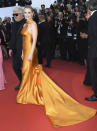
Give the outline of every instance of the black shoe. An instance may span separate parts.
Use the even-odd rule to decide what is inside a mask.
[[[97,101],[97,97],[94,95],[90,96],[92,97],[86,97],[85,100],[90,101]]]
[[[19,90],[20,88],[20,83],[19,85],[15,87],[15,90]]]
[[[50,68],[50,65],[46,64],[45,67]]]
[[[92,84],[89,82],[84,81],[83,84],[87,86],[91,86]]]

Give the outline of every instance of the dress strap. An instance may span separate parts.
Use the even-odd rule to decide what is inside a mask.
[[[30,24],[34,22],[31,18],[30,20],[26,21],[26,24]]]

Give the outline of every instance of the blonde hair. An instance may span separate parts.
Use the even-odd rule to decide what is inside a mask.
[[[31,7],[33,6],[27,5],[23,8],[26,9],[31,9],[32,12],[34,12],[34,9]]]

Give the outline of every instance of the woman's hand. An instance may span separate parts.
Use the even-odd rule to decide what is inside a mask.
[[[22,50],[22,54],[21,57],[23,61],[23,52]]]
[[[32,61],[33,55],[30,53],[29,57],[28,55],[28,60],[31,61]]]
[[[12,50],[10,48],[9,52],[9,56],[12,56]]]

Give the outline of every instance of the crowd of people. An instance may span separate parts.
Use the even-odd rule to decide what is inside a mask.
[[[59,54],[62,59],[72,61],[76,61],[83,65],[85,64],[85,61],[87,57],[88,44],[87,39],[88,23],[86,18],[87,8],[85,2],[87,1],[82,0],[76,1],[78,0],[64,0],[55,2],[53,4],[49,7],[51,8],[45,9],[45,5],[42,5],[41,8],[42,8],[39,13],[39,16],[44,14],[45,18],[50,25],[51,29],[50,29],[52,33],[49,34],[51,34],[50,39],[51,37],[51,43],[49,47],[51,51],[50,54],[51,52],[52,59],[56,54],[55,54],[56,48],[59,49]]]
[[[64,60],[72,61],[76,61],[82,65],[83,65],[87,62],[85,61],[87,58],[87,52],[88,46],[87,37],[88,25],[86,17],[87,9],[85,2],[87,2],[84,0],[59,0],[61,1],[56,1],[49,7],[51,8],[45,8],[45,5],[41,5],[41,8],[38,13],[36,9],[34,9],[34,14],[33,18],[39,26],[39,40],[41,39],[43,42],[42,37],[42,30],[43,26],[41,26],[42,21],[45,21],[46,29],[48,32],[46,33],[44,38],[48,40],[46,42],[44,41],[42,45],[39,46],[39,41],[37,43],[37,47],[39,51],[39,58],[39,62],[42,63],[42,57],[44,57],[45,56],[47,60],[47,65],[49,68],[51,64],[51,60],[55,57],[59,57],[63,59]],[[8,49],[8,42],[10,41],[11,27],[14,20],[12,22],[11,19],[8,17],[6,17],[2,22],[3,29],[2,29],[4,33],[2,42],[5,46],[7,43],[7,51]],[[8,57],[8,55],[6,51],[4,52],[3,50],[5,58],[6,57]],[[45,44],[45,48],[44,46]]]
[[[60,52],[60,57],[65,60],[74,61],[78,61],[82,66],[86,60],[89,67],[88,70],[90,73],[90,78],[94,93],[92,96],[84,98],[88,101],[97,101],[97,70],[96,66],[97,62],[97,36],[96,38],[97,30],[96,24],[97,22],[97,2],[94,0],[88,2],[87,7],[84,0],[75,1],[71,0],[64,0],[60,1],[55,1],[50,7],[45,9],[45,5],[41,5],[41,9],[38,13],[29,5],[24,7],[24,10],[20,7],[16,7],[13,11],[13,20],[12,25],[9,20],[5,23],[6,31],[4,32],[2,23],[1,34],[2,34],[1,45],[0,47],[4,47],[7,52],[7,46],[4,46],[4,42],[6,43],[8,38],[8,48],[9,48],[8,52],[9,56],[13,55],[12,59],[13,69],[16,74],[19,81],[19,85],[14,89],[19,90],[17,96],[17,100],[16,98],[17,103],[25,104],[29,104],[44,105],[46,114],[52,123],[54,127],[59,126],[66,126],[75,124],[87,120],[92,117],[96,114],[97,110],[87,107],[79,103],[72,98],[66,93],[48,77],[45,73],[42,68],[43,58],[46,57],[47,62],[45,66],[50,68],[51,64],[51,60],[55,57],[55,51],[57,47]],[[10,26],[6,25],[11,25],[11,29],[10,31],[11,35],[7,37],[7,30]],[[88,5],[88,11],[86,10]]]

